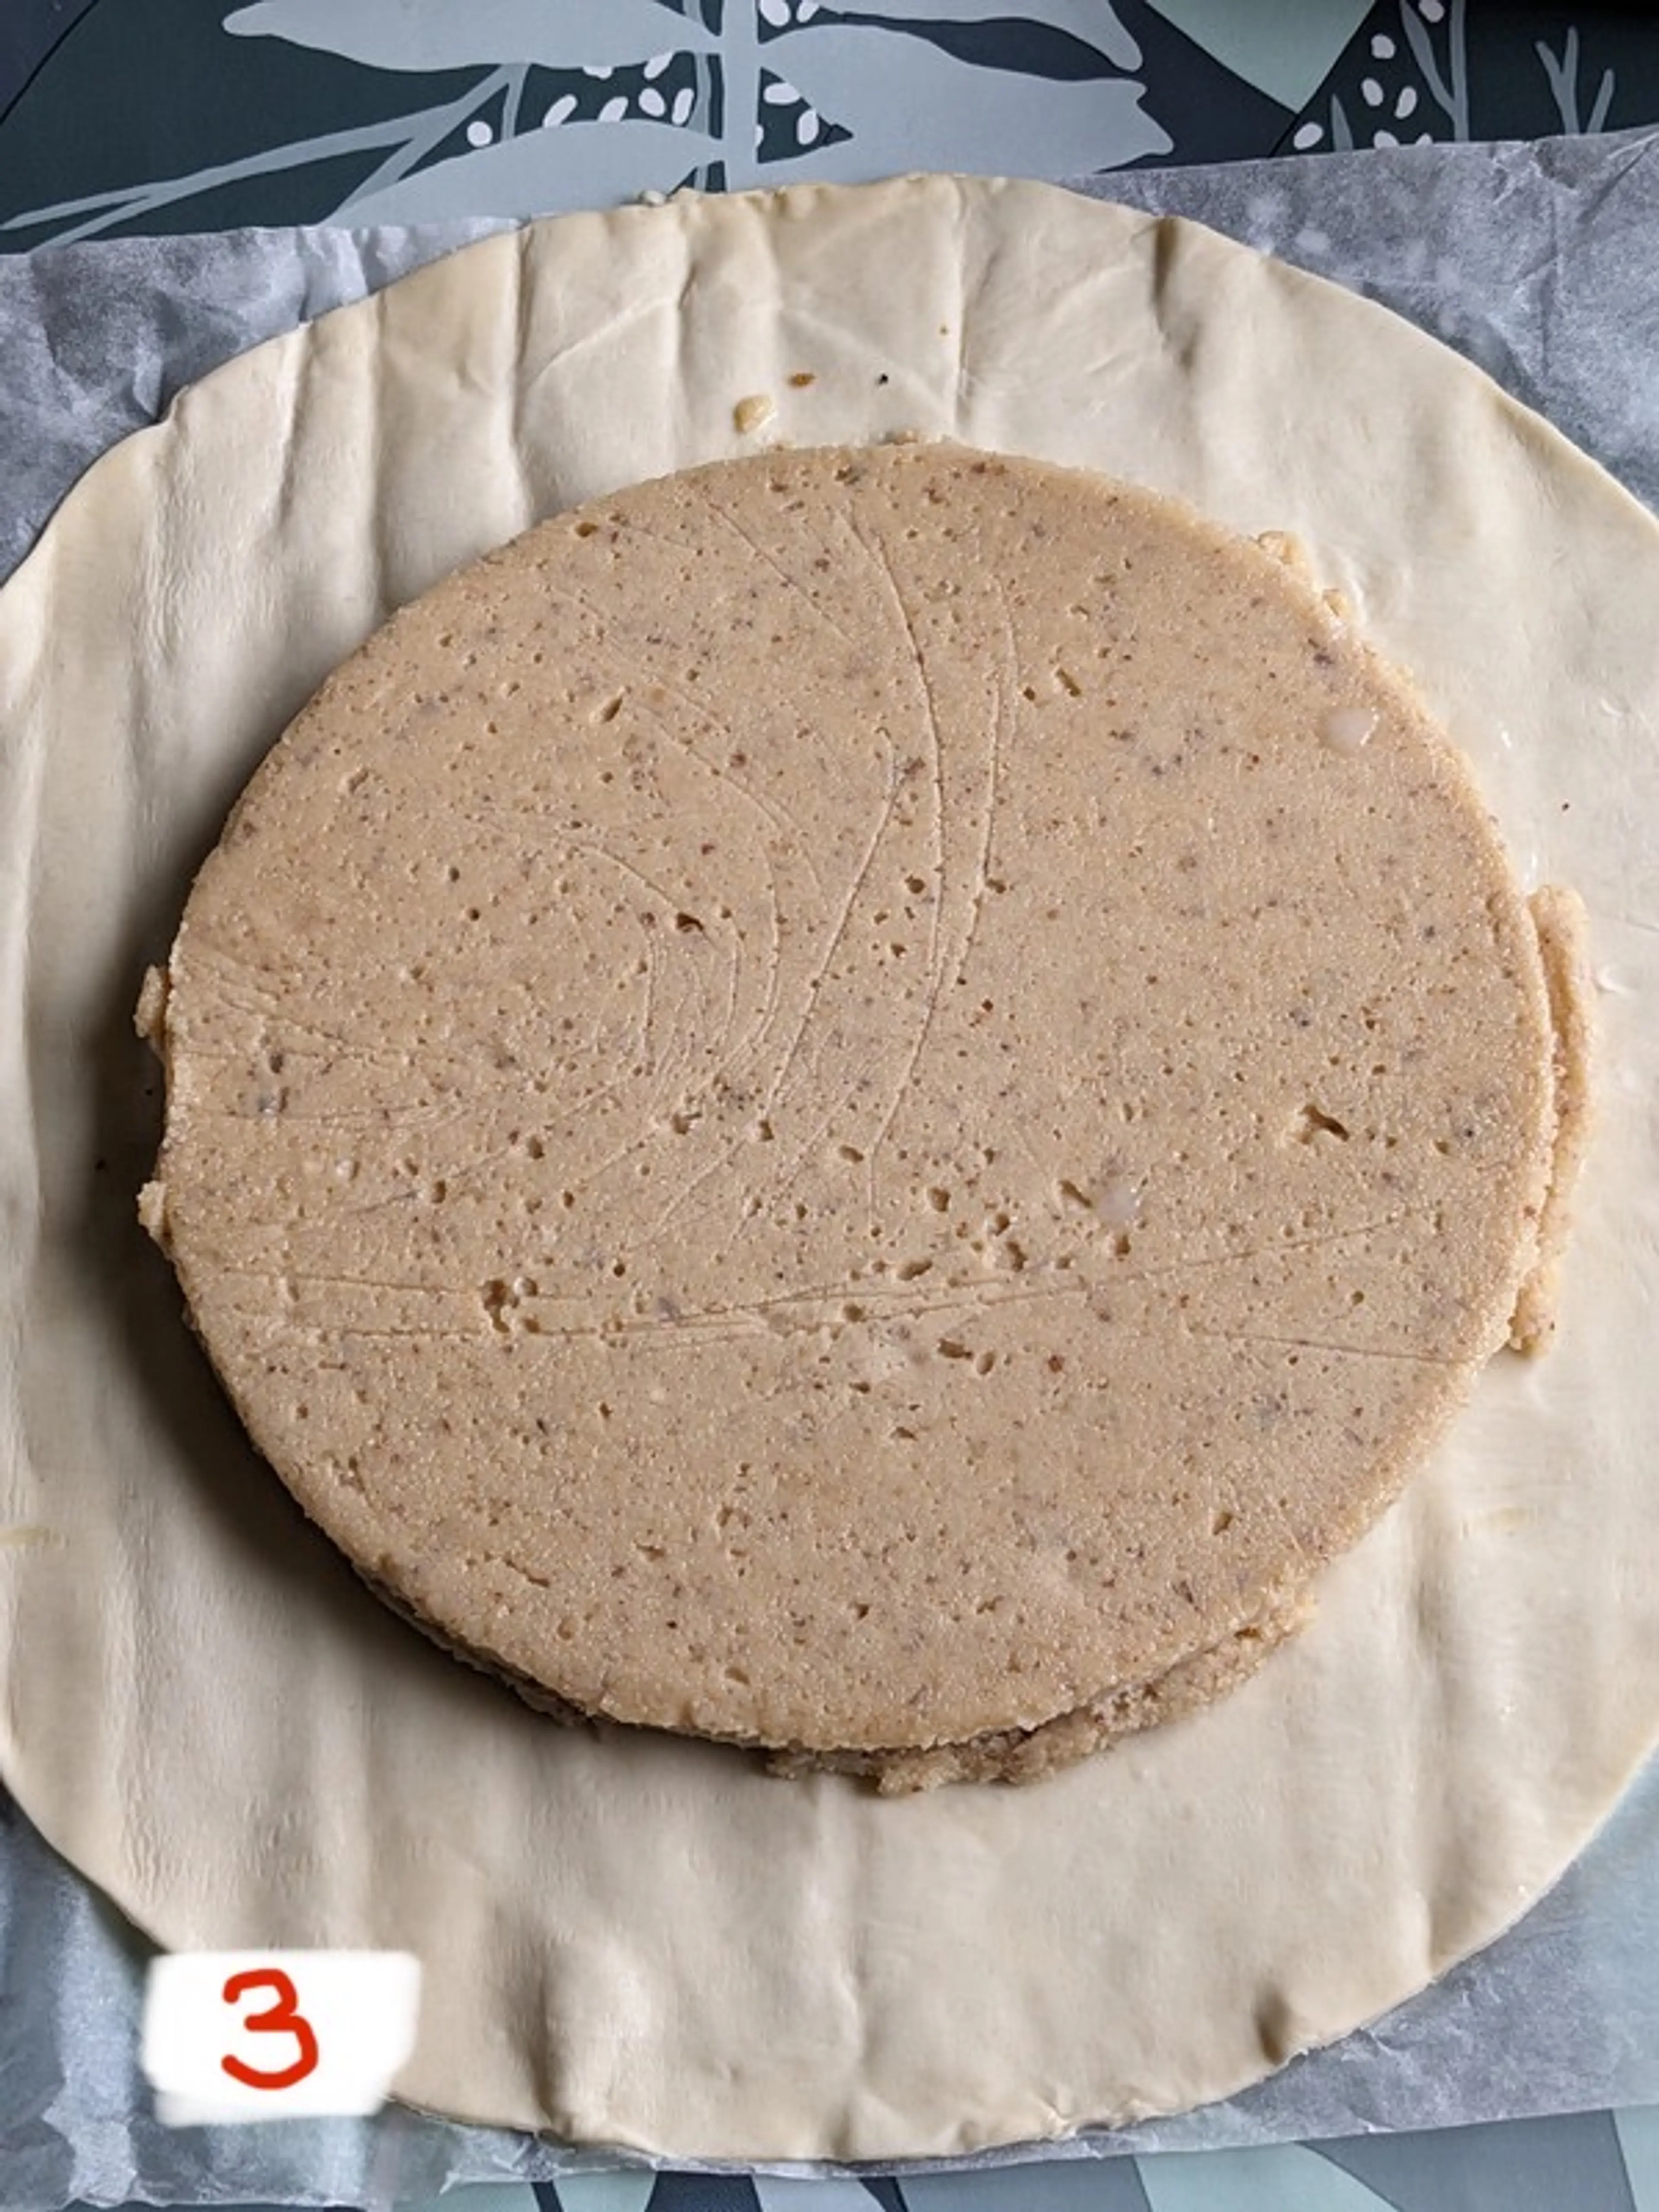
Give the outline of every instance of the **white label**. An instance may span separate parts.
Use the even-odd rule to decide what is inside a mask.
[[[420,1964],[407,1953],[317,1950],[183,1954],[157,1958],[148,1971],[140,2063],[155,2095],[157,2117],[169,2126],[246,2123],[303,2115],[362,2116],[377,2110],[415,2046],[420,1991]]]

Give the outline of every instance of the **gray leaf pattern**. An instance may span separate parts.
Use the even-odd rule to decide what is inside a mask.
[[[423,72],[514,60],[570,68],[611,65],[646,58],[661,50],[714,48],[719,41],[696,20],[672,12],[655,0],[469,0],[466,7],[409,7],[393,0],[256,0],[226,16],[222,28],[236,36],[270,36],[383,69]]]
[[[1609,67],[1603,70],[1587,117],[1582,116],[1578,85],[1580,36],[1577,25],[1567,27],[1559,57],[1542,39],[1535,42],[1534,50],[1545,72],[1560,117],[1562,130],[1568,134],[1599,131],[1604,125],[1616,87],[1615,72]]]
[[[410,77],[471,68],[483,73],[469,90],[372,125],[296,138],[240,160],[25,211],[0,226],[79,239],[119,230],[222,186],[351,155],[375,156],[328,213],[356,223],[422,222],[463,214],[514,217],[615,203],[684,184],[732,188],[811,177],[843,179],[920,168],[1020,173],[1031,164],[1034,82],[1017,67],[961,57],[942,42],[951,32],[1008,22],[1012,0],[860,0],[840,11],[815,0],[726,0],[709,30],[702,10],[655,0],[471,0],[465,8],[409,6],[406,0],[252,0],[221,19],[228,37],[272,40]],[[1145,109],[1139,48],[1109,0],[1020,0],[1018,21],[1066,37],[1088,75],[1041,85],[1041,143],[1050,172],[1109,168],[1170,152],[1171,138]],[[605,94],[596,105],[570,89],[550,100],[531,96],[531,74],[552,70]],[[698,80],[662,88],[662,73],[696,63]]]
[[[1019,167],[1030,143],[1029,95],[1011,73],[977,67],[924,41],[900,34],[890,37],[891,52],[872,65],[870,26],[822,19],[799,30],[788,40],[787,67],[791,79],[819,111],[840,118],[859,115],[844,169],[957,168],[988,174]],[[1045,158],[1059,171],[1097,168],[1171,150],[1170,138],[1141,106],[1144,88],[1132,77],[1044,84],[1042,97]],[[869,92],[878,76],[883,81],[884,101],[874,108]],[[824,174],[842,165],[825,163]]]
[[[1135,40],[1112,10],[1099,0],[847,0],[839,7],[835,0],[774,0],[761,9],[764,24],[808,23],[826,14],[844,14],[910,24],[1006,21],[1013,15],[1024,23],[1067,33],[1097,52],[1105,62],[1127,71],[1139,68],[1143,56]]]

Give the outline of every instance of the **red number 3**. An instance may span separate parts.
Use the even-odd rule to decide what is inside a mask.
[[[222,2057],[221,2067],[230,2077],[250,2087],[276,2090],[293,2086],[313,2072],[320,2061],[317,2038],[310,2023],[298,2009],[298,1996],[289,1975],[277,1967],[242,1971],[229,1977],[223,1986],[223,2002],[232,2005],[249,1992],[264,1988],[277,2000],[268,2010],[247,2016],[241,2024],[248,2030],[262,2033],[285,2033],[295,2039],[300,2054],[284,2068],[266,2069],[250,2067],[233,2055]]]

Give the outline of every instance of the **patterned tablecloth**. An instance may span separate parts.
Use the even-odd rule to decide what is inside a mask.
[[[1659,19],[1634,7],[1424,0],[0,0],[0,250],[21,252],[48,240],[315,222],[415,222],[562,210],[689,183],[714,189],[930,167],[1043,175],[1458,138],[1522,137],[1616,129],[1659,119]],[[1501,2206],[1659,2211],[1659,2112],[1642,2109],[1311,2144],[866,2181],[787,2181],[623,2172],[528,2186],[477,2186],[442,2200],[472,2212],[970,2212],[1010,2203],[1036,2212],[1472,2212]],[[12,2109],[0,2078],[0,2211],[21,2201],[6,2182],[8,2156],[37,2115]]]
[[[933,167],[1047,174],[1457,138],[1527,137],[1622,128],[1659,118],[1659,25],[1650,10],[1557,0],[6,0],[0,10],[0,243],[17,251],[52,238],[330,221],[396,221],[555,211],[687,182],[714,188]]]

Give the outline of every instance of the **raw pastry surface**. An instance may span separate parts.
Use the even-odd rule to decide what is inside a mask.
[[[466,2116],[678,2153],[770,2158],[933,2156],[1218,2097],[1392,2004],[1512,1921],[1588,1837],[1656,1737],[1659,1599],[1650,1569],[1659,1382],[1648,1324],[1659,1297],[1659,954],[1649,825],[1659,814],[1659,527],[1606,477],[1468,365],[1377,308],[1208,234],[1034,187],[931,181],[578,217],[483,244],[216,374],[91,471],[0,598],[0,1513],[38,1538],[0,1547],[0,1763],[30,1817],[143,1927],[173,1948],[357,1943],[417,1951],[428,1994],[405,2095]],[[764,434],[815,447],[916,432],[1149,483],[1241,534],[1286,530],[1468,756],[1526,884],[1571,883],[1584,897],[1598,974],[1598,1107],[1547,1359],[1495,1359],[1425,1474],[1333,1571],[1311,1626],[1230,1698],[1025,1790],[948,1789],[888,1803],[832,1775],[783,1788],[746,1756],[659,1737],[556,1729],[390,1618],[268,1477],[179,1321],[177,1281],[131,1218],[159,1137],[159,1073],[130,1028],[137,979],[172,943],[190,881],[259,759],[328,672],[398,605],[544,514],[751,446],[731,410],[761,391],[777,400]]]

